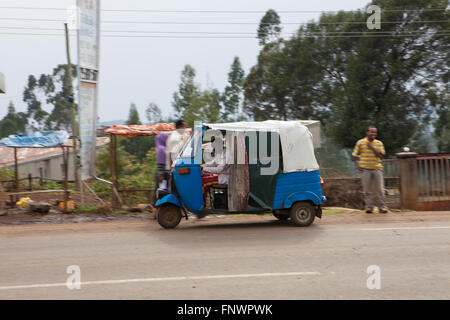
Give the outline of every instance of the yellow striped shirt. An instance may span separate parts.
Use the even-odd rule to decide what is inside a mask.
[[[367,137],[359,140],[356,144],[352,154],[355,157],[359,157],[359,164],[361,168],[367,169],[371,169],[382,170],[383,168],[381,158],[377,157],[375,154],[367,145],[369,141]],[[385,151],[383,143],[380,141],[375,139],[372,143],[375,149],[379,151],[383,155],[385,155]]]

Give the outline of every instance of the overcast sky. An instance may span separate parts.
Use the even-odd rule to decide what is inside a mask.
[[[150,102],[156,103],[166,115],[173,113],[171,105],[172,95],[177,89],[180,79],[180,73],[185,64],[191,64],[197,72],[196,81],[202,88],[213,87],[222,91],[227,81],[227,74],[234,57],[238,55],[246,73],[256,62],[259,47],[257,39],[190,39],[137,37],[133,38],[102,37],[100,47],[99,121],[123,120],[127,118],[130,102],[136,103],[142,120],[146,122],[144,110]],[[156,12],[120,12],[102,11],[102,21],[215,22],[242,22],[255,24],[235,25],[231,24],[217,25],[201,24],[197,25],[122,23],[101,23],[102,30],[169,32],[244,32],[254,36],[264,11],[271,9],[278,11],[296,11],[351,10],[363,8],[370,0],[318,0],[314,1],[298,0],[188,0],[145,1],[141,0],[101,0],[102,9],[149,10],[164,10],[261,11],[261,13],[210,13],[172,12],[166,13]],[[0,8],[0,72],[5,74],[7,94],[0,96],[0,117],[4,117],[9,101],[13,101],[18,111],[25,111],[26,107],[22,100],[22,94],[29,74],[37,76],[43,73],[50,73],[57,64],[66,63],[65,44],[63,33],[63,22],[51,21],[5,20],[5,18],[66,20],[68,13],[64,10],[32,10]],[[0,7],[21,7],[66,8],[76,4],[76,0],[1,0]],[[319,13],[279,13],[283,23],[299,23],[318,18]],[[71,55],[73,64],[77,62],[76,49],[76,36],[71,36]],[[60,34],[60,36],[8,35],[4,33],[31,33]],[[300,24],[283,25],[283,33],[294,33]],[[122,35],[131,33],[114,33],[107,32],[103,35]],[[54,28],[57,30],[41,30],[37,28]],[[132,33],[134,35],[145,35],[145,33]],[[35,28],[33,29],[10,29],[14,28]],[[157,35],[178,35],[173,33]]]

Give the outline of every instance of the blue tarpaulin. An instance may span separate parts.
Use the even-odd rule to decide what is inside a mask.
[[[60,131],[42,131],[27,133],[28,134],[11,135],[6,138],[0,139],[0,145],[9,147],[24,148],[41,148],[61,146],[69,137],[68,133],[62,130]]]

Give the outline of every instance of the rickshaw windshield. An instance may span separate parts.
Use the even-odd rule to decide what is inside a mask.
[[[193,158],[196,153],[200,140],[200,132],[202,132],[198,130],[194,130],[194,133],[190,135],[181,149],[181,151],[178,156],[178,158]]]

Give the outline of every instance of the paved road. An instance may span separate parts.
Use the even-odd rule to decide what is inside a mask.
[[[450,213],[424,217],[411,213],[407,215],[392,214],[385,216],[354,215],[354,218],[342,215],[328,216],[307,228],[296,228],[267,216],[239,217],[182,222],[176,230],[163,230],[153,221],[102,222],[77,224],[14,226],[0,227],[0,299],[278,299],[450,299]],[[78,265],[81,271],[81,289],[69,290],[66,285],[67,269],[71,265]],[[381,289],[367,289],[367,268],[373,264],[380,268]]]

